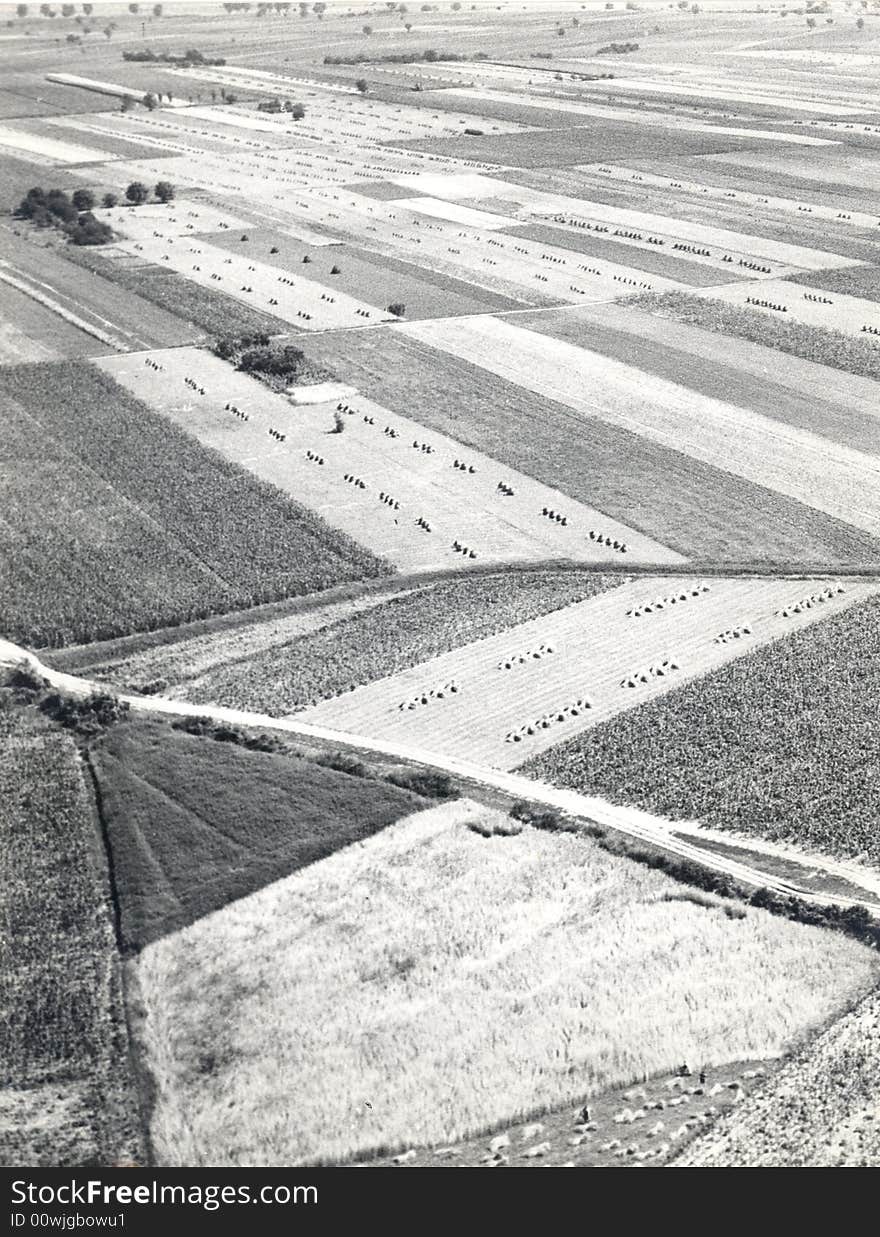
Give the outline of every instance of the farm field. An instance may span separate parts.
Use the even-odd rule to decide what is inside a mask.
[[[120,907],[122,948],[130,954],[311,863],[365,838],[419,808],[424,802],[407,790],[376,780],[355,777],[287,753],[274,754],[175,730],[165,723],[139,722],[122,724],[91,749],[90,757],[100,791],[103,818],[113,859]]]
[[[628,512],[646,534],[686,556],[712,561],[829,564],[878,561],[878,541],[805,505],[664,445],[593,416],[589,435],[572,432],[581,420],[560,398],[549,398],[488,370],[488,352],[471,362],[418,340],[396,327],[368,334],[353,332],[299,338],[308,358],[327,366],[381,405],[415,417],[429,428],[443,432],[515,469],[617,518]],[[608,306],[598,312],[616,313]]]
[[[873,1167],[880,1156],[876,1115],[880,1097],[878,1089],[878,1061],[880,1057],[880,996],[871,994],[802,1049],[736,1111],[730,1113],[711,1131],[694,1141],[674,1162],[677,1167],[727,1166],[746,1167]]]
[[[760,581],[643,576],[609,592],[442,655],[306,711],[303,719],[354,733],[367,733],[497,768],[512,769],[549,748],[644,704],[747,654],[746,663],[759,647],[871,594],[869,585],[851,585],[820,603],[802,607],[802,599],[829,592],[823,580]],[[640,748],[623,749],[636,758]]]
[[[108,351],[168,346],[201,338],[200,332],[170,312],[142,299],[134,289],[121,289],[98,273],[65,260],[75,246],[48,244],[21,244],[0,229],[0,278],[11,280],[45,308],[49,308],[54,327],[63,332],[65,326],[76,325],[81,332],[89,335],[91,347],[96,355]]]
[[[781,367],[771,347],[743,340],[734,341],[689,322],[680,323],[626,304],[619,306],[581,307],[517,315],[513,324],[605,355],[714,399],[720,399],[868,454],[880,453],[880,413],[875,382],[826,367],[814,361],[791,357]]]
[[[272,269],[299,277],[307,270],[310,279],[334,294],[338,287],[351,296],[383,306],[393,303],[404,304],[408,319],[468,314],[515,307],[515,302],[462,283],[458,289],[433,282],[430,271],[423,274],[414,264],[407,269],[402,263],[386,264],[383,256],[360,250],[355,245],[344,243],[327,245],[320,248],[271,230],[247,230],[247,243],[242,242],[239,234],[219,234],[210,236],[211,243],[236,255],[263,256],[275,249],[269,260]]]
[[[7,408],[7,443],[13,442],[15,467],[5,475],[4,536],[10,570],[3,578],[2,619],[5,634],[33,645],[64,645],[164,625],[273,598],[318,590],[339,582],[388,571],[388,567],[272,487],[262,484],[129,396],[107,376],[85,362],[0,366],[0,389]]]
[[[625,583],[628,577],[611,574],[539,571],[473,576],[440,583],[391,599],[383,605],[329,624],[284,644],[207,669],[196,679],[182,682],[171,666],[172,696],[197,703],[214,703],[279,715],[299,710],[316,700],[345,694],[361,683],[377,681],[429,659],[540,616],[550,614]],[[400,630],[409,632],[406,643],[399,641]],[[130,675],[128,663],[118,671]],[[161,662],[161,674],[168,664]]]
[[[873,301],[837,292],[830,298],[813,285],[807,284],[804,289],[785,280],[766,280],[747,291],[744,285],[730,285],[697,293],[738,306],[755,306],[762,316],[778,316],[783,313],[796,322],[853,337],[865,339],[866,334],[877,336],[877,342],[873,344],[880,362],[880,307]]]
[[[0,46],[0,804],[6,838],[1,1020],[0,1157],[15,1165],[593,1167],[880,1164],[876,1036],[880,894],[877,635],[880,617],[880,0],[817,0],[803,8],[680,0],[402,4],[6,4]]]
[[[539,561],[558,558],[607,563],[680,561],[680,556],[594,509],[567,501],[559,492],[497,465],[493,460],[435,432],[427,437],[421,424],[367,400],[346,401],[337,426],[338,398],[296,405],[215,356],[197,350],[180,348],[151,354],[106,358],[99,363],[115,380],[211,448],[308,505],[331,524],[406,570],[507,561]],[[560,512],[565,505],[565,525],[541,512]],[[608,541],[600,543],[588,533],[600,528]]]
[[[876,653],[877,594],[768,645],[702,678],[552,749],[524,767],[533,776],[640,806],[673,819],[696,820],[734,835],[782,841],[813,851],[880,864],[877,833],[878,787],[875,770],[877,667]]]
[[[152,1072],[161,1081],[151,1128],[161,1164],[265,1165],[334,1162],[450,1141],[582,1101],[598,1091],[664,1070],[685,1057],[715,1067],[731,1061],[779,1054],[877,979],[876,958],[862,946],[746,908],[695,904],[679,884],[599,850],[581,837],[532,830],[483,836],[468,827],[496,828],[487,811],[466,802],[416,814],[143,950],[136,966],[144,1015],[138,1031]],[[196,1064],[210,1045],[214,1066],[205,1077]]]
[[[604,420],[780,493],[875,536],[880,530],[880,477],[874,457],[718,400],[710,400],[657,377],[646,394],[642,374],[632,367],[495,319],[482,318],[402,325],[399,330],[568,406],[579,418]]]
[[[4,1067],[0,1095],[0,1152],[5,1166],[89,1165],[96,1162],[143,1161],[138,1111],[129,1063],[119,961],[115,945],[106,863],[99,844],[97,823],[75,744],[70,737],[51,729],[42,719],[9,709],[5,691],[0,718],[0,782],[2,849],[3,974],[5,1011],[0,1037]]]
[[[832,327],[818,327],[749,305],[737,305],[718,298],[708,308],[701,294],[690,291],[634,298],[636,307],[646,309],[677,321],[694,324],[730,337],[761,343],[787,354],[872,380],[880,382],[880,347],[872,335],[853,332],[845,333]]]

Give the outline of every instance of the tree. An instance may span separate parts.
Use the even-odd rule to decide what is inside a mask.
[[[373,30],[372,26],[367,24],[362,27],[362,33],[368,36],[372,34]]]
[[[64,17],[72,17],[75,12],[75,6],[71,3],[64,3],[61,8],[61,12]]]
[[[141,182],[133,182],[126,188],[126,197],[128,201],[134,205],[139,205],[147,201],[149,195],[149,191],[146,185]]]
[[[27,4],[18,4],[16,9],[16,13],[19,18],[26,18],[28,14],[29,9]]]
[[[406,308],[404,304],[399,302],[390,303],[387,308],[388,312],[401,319],[405,314]]]
[[[864,27],[865,23],[863,17],[859,17],[856,22],[856,27],[861,31]]]
[[[153,15],[158,18],[162,17],[163,11],[163,6],[160,2],[154,5],[153,10]]]
[[[83,12],[89,17],[93,11],[93,4],[89,3],[83,3],[82,8]]]
[[[368,89],[368,84],[365,79],[361,78],[355,82],[356,89],[362,94],[365,94]]]
[[[81,212],[91,211],[95,204],[95,196],[88,188],[79,188],[74,191],[72,195],[72,202],[75,208]]]
[[[156,94],[152,92],[147,92],[142,99],[143,105],[150,111],[155,110],[158,105],[159,100]]]
[[[118,203],[118,197],[115,193],[110,192],[103,194],[102,205],[105,209],[113,209]]]
[[[130,3],[128,7],[128,11],[133,14],[137,14],[140,7],[138,3]]]
[[[303,119],[306,113],[306,110],[304,106],[301,102],[297,102],[291,107],[290,112],[291,118],[296,121]]]
[[[175,195],[174,185],[167,181],[160,181],[155,185],[154,190],[155,195],[158,200],[163,203],[167,203],[173,199]]]

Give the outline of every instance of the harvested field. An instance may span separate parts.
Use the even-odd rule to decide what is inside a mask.
[[[418,796],[383,781],[352,776],[287,753],[274,754],[175,730],[164,723],[140,721],[119,726],[91,750],[91,758],[100,790],[103,819],[113,857],[121,917],[122,948],[132,953],[301,868],[375,833],[423,804]]]
[[[673,819],[698,820],[716,829],[791,843],[813,851],[880,864],[876,825],[880,804],[874,757],[879,739],[876,703],[878,691],[877,627],[880,602],[874,597],[754,652],[705,677],[556,748],[526,767],[526,771],[558,784],[636,804]]]
[[[591,232],[582,232],[546,224],[535,223],[506,228],[506,234],[513,237],[518,236],[544,244],[553,245],[590,257],[603,259],[617,263],[624,262],[646,272],[664,277],[686,285],[705,286],[717,284],[720,277],[718,267],[687,260],[668,253],[630,244],[626,245]],[[725,278],[747,278],[738,268],[725,273]]]
[[[813,1039],[734,1112],[729,1113],[718,1125],[691,1144],[675,1162],[676,1167],[875,1167],[880,1159],[880,1131],[877,1120],[880,1097],[880,997],[876,991]]]
[[[275,489],[260,482],[159,417],[89,364],[63,363],[0,367],[0,391],[7,402],[7,445],[15,441],[14,468],[6,475],[4,546],[10,568],[2,583],[2,625],[8,637],[33,645],[65,645],[162,626],[271,599],[319,590],[344,580],[382,573],[389,568]]]
[[[390,600],[384,605],[328,625],[289,643],[207,670],[202,676],[171,691],[170,695],[198,703],[211,703],[283,716],[317,700],[344,695],[360,684],[376,681],[512,626],[559,610],[626,582],[625,576],[539,571],[482,576],[438,583]],[[408,639],[401,643],[400,632],[406,630]]]
[[[299,275],[307,272],[310,280],[334,294],[337,287],[351,296],[384,307],[392,303],[404,304],[408,320],[477,313],[490,309],[514,308],[517,303],[460,282],[457,288],[452,280],[438,281],[433,271],[422,272],[417,265],[385,260],[386,256],[359,249],[356,245],[344,243],[330,244],[319,247],[267,229],[257,231],[248,229],[246,233],[226,233],[210,236],[212,244],[235,254],[265,258],[274,249],[268,260],[273,270]],[[241,234],[248,237],[247,243],[240,240]]]
[[[871,302],[880,303],[880,266],[860,266],[791,276],[789,282],[805,285],[812,289],[834,294],[839,293]]]
[[[764,344],[782,352],[876,381],[880,379],[880,342],[871,335],[844,333],[831,328],[811,326],[803,322],[787,320],[789,315],[780,315],[751,306],[740,306],[713,299],[710,306],[699,294],[675,292],[633,297],[634,306],[680,322],[690,323],[730,336]],[[792,286],[782,282],[782,289]]]
[[[730,339],[690,323],[680,323],[627,305],[571,308],[517,315],[514,324],[591,350],[637,367],[647,375],[662,377],[708,397],[729,402],[868,454],[880,454],[880,406],[875,382],[791,356],[780,366],[777,353],[765,345]]]
[[[411,416],[477,450],[617,519],[635,521],[646,534],[685,555],[715,561],[839,564],[880,560],[879,542],[806,506],[626,430],[594,418],[586,435],[581,418],[559,400],[539,396],[482,368],[479,360],[474,364],[413,340],[396,328],[367,333],[351,332],[314,336],[301,341],[310,360],[327,365],[379,403]]]
[[[106,866],[93,807],[74,740],[10,705],[8,696],[0,713],[0,774],[2,882],[4,1017],[0,1023],[0,1058],[3,1062],[0,1096],[0,1157],[6,1167],[71,1167],[143,1160],[138,1113],[128,1057],[127,1033]]]
[[[698,294],[736,306],[753,308],[761,318],[772,317],[776,322],[780,319],[863,341],[872,346],[880,367],[880,305],[873,301],[836,292],[831,298],[814,284],[806,284],[804,289],[786,280],[765,280],[756,285],[734,284],[708,289]]]
[[[590,351],[544,337],[490,317],[402,325],[396,329],[569,406],[581,419],[581,432],[588,434],[594,419],[607,421],[784,495],[873,535],[880,533],[880,473],[873,457],[718,400],[710,400],[664,379],[654,378],[647,393],[641,371]]]
[[[136,295],[168,312],[177,314],[179,319],[180,342],[195,342],[203,331],[213,335],[264,333],[274,335],[288,332],[289,324],[264,312],[253,309],[222,292],[192,283],[175,272],[156,266],[132,261],[118,252],[102,253],[75,247],[67,247],[62,252],[66,259],[99,275],[124,289],[127,296]],[[201,331],[194,331],[189,324],[193,324]]]
[[[537,1115],[670,1068],[683,1059],[716,1067],[733,1060],[778,1055],[876,981],[877,959],[865,946],[749,908],[683,897],[681,884],[600,850],[582,837],[524,829],[513,837],[492,813],[465,802],[419,813],[144,949],[136,975],[144,1012],[139,1035],[158,1089],[151,1130],[159,1164],[260,1166],[342,1161],[451,1141]]]
[[[663,696],[735,659],[869,595],[871,585],[848,585],[843,593],[818,580],[713,579],[710,585],[694,577],[639,578],[609,592],[462,647],[305,711],[304,720],[354,733],[368,734],[497,768],[512,769],[541,752],[656,697]],[[801,606],[802,598],[822,594],[823,602]],[[625,749],[631,759],[641,749]]]
[[[333,525],[403,568],[412,570],[503,561],[542,561],[558,558],[619,564],[623,552],[589,538],[588,531],[600,526],[627,548],[627,561],[675,562],[681,557],[640,534],[525,477],[499,468],[495,461],[463,448],[458,441],[435,434],[426,439],[422,425],[358,397],[340,411],[337,401],[298,406],[213,355],[191,349],[176,349],[147,356],[105,358],[101,363],[124,386],[211,447],[312,507]],[[565,505],[565,519],[548,518],[541,510],[560,513]]]

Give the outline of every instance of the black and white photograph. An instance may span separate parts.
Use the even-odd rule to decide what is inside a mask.
[[[710,1176],[658,1177],[659,1169],[880,1168],[880,0],[595,0],[62,3],[0,3],[0,1155],[12,1228],[113,1226],[155,1233],[188,1189],[198,1233],[246,1213],[255,1234],[369,1195],[394,1212],[418,1180],[422,1198],[589,1196],[597,1177],[523,1175],[525,1169],[653,1169],[656,1190],[689,1190]]]

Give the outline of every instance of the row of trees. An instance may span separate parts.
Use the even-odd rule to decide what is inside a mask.
[[[41,17],[53,18],[60,15],[66,18],[75,17],[77,6],[71,3],[61,4],[57,10],[50,3],[44,3],[39,6],[38,12]],[[25,3],[19,3],[16,7],[16,16],[23,20],[30,15],[31,6]],[[154,17],[161,17],[163,13],[163,4],[157,3],[152,5],[151,12]],[[93,3],[84,3],[80,5],[82,13],[88,16],[93,13],[94,7]],[[138,14],[141,9],[140,3],[132,3],[127,6],[131,14]]]

